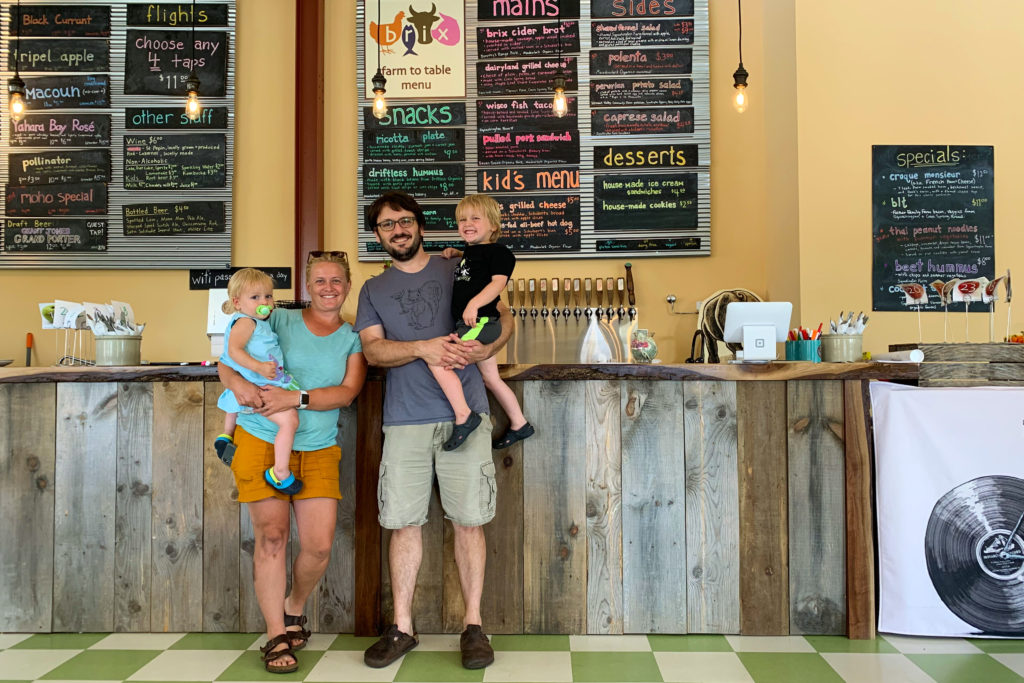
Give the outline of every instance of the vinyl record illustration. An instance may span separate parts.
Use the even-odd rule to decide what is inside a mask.
[[[942,496],[932,509],[925,535],[925,553],[928,573],[940,598],[957,617],[986,634],[997,635],[1024,636],[1024,526],[1024,480],[1006,476],[984,476],[961,484]]]

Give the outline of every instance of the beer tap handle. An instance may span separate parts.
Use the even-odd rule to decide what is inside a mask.
[[[520,316],[524,318],[527,313],[527,310],[525,306],[526,296],[526,280],[521,278],[517,282],[517,287],[519,296],[518,298],[519,302]]]
[[[571,278],[563,278],[564,304],[563,313],[567,319],[570,312]]]
[[[515,280],[509,277],[506,290],[508,305],[514,317],[516,313],[515,302]]]
[[[614,313],[614,303],[613,299],[614,293],[614,278],[608,277],[605,282],[605,287],[607,294],[607,303],[608,307],[605,314],[610,320]]]
[[[632,265],[628,262],[625,264],[628,299],[631,310],[635,310],[635,306],[636,300],[635,296],[633,276],[631,271]]]
[[[574,278],[572,284],[573,284],[575,311],[581,311],[580,305],[581,301],[581,280],[578,278]]]
[[[532,278],[528,280],[528,285],[530,296],[530,309],[531,315],[536,316],[537,312],[536,303],[536,280]]]
[[[552,279],[551,285],[553,298],[553,308],[557,310],[559,307],[559,280],[557,277]]]
[[[625,279],[620,277],[617,281],[618,301],[619,309],[624,311]]]
[[[547,285],[547,278],[541,278],[539,282],[541,301],[542,314],[547,316],[547,296],[548,292]]]
[[[596,287],[596,301],[598,310],[603,308],[603,281],[601,278],[597,278],[595,283]]]

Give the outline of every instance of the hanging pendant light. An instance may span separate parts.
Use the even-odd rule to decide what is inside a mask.
[[[185,107],[185,114],[189,121],[197,121],[201,117],[202,109],[202,105],[199,98],[200,81],[195,71],[195,0],[192,1],[191,51],[191,63],[192,67],[186,83],[187,96]]]
[[[19,71],[19,58],[18,49],[19,41],[15,45],[14,53],[15,73],[8,81],[9,103],[9,109],[10,117],[13,122],[18,122],[23,119],[26,111],[26,104],[25,99],[26,91],[25,82],[20,78]],[[20,27],[21,21],[20,0],[18,0],[17,9],[17,15],[15,31],[15,39],[20,38]]]
[[[377,33],[376,37],[377,47],[377,72],[371,80],[374,96],[372,113],[375,118],[379,120],[385,118],[388,112],[388,106],[384,96],[386,92],[386,79],[381,70],[380,62],[381,48],[381,27],[380,23],[381,17],[380,0],[378,0],[377,7]]]
[[[737,69],[733,75],[735,92],[733,96],[733,105],[737,113],[743,113],[746,109],[749,103],[748,95],[746,91],[748,74],[743,65],[742,58],[742,8],[741,4],[742,0],[738,0],[739,38],[739,64]]]
[[[552,112],[556,117],[561,118],[565,116],[568,112],[568,103],[565,93],[566,81],[565,74],[562,68],[561,47],[562,19],[561,15],[560,0],[558,4],[557,46],[558,66],[553,83],[554,95],[552,102]]]

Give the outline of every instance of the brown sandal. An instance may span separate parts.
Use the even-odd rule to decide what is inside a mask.
[[[266,671],[272,673],[290,673],[296,671],[299,666],[298,661],[291,647],[288,634],[284,633],[277,636],[269,640],[260,650]],[[292,664],[288,665],[272,666],[272,663],[284,656],[291,656],[293,660]],[[286,644],[286,648],[279,650],[275,650],[275,648],[282,644]]]
[[[286,632],[289,638],[291,649],[297,651],[305,647],[311,635],[311,631],[305,628],[307,621],[306,615],[295,616],[284,613],[284,623],[286,628]],[[290,626],[299,626],[299,630],[287,630]]]

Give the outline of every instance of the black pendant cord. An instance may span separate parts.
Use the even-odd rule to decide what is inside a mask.
[[[192,4],[191,29],[191,41],[192,45],[191,50],[191,65],[190,71],[195,72],[195,25],[196,21],[195,12],[196,0],[193,0]]]
[[[381,54],[381,28],[380,24],[381,18],[381,2],[378,0],[377,5],[377,33],[376,37],[377,47],[377,73],[381,75],[381,68],[380,64]]]
[[[15,38],[18,39],[15,43],[15,49],[14,53],[15,61],[15,78],[19,78],[19,65],[20,57],[19,53],[20,35],[21,14],[20,7],[20,0],[17,1],[17,14],[15,30]]]
[[[561,0],[559,0],[557,7],[558,7],[558,22],[557,26],[558,30],[557,37],[557,53],[558,69],[562,69],[561,46],[562,23],[561,8]]]
[[[742,0],[738,0],[738,10],[739,32],[739,62],[742,67],[742,4]]]

